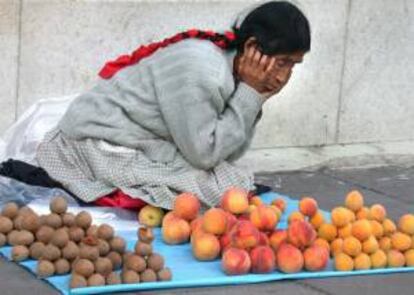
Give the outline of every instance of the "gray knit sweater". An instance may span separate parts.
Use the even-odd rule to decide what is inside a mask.
[[[176,153],[180,153],[193,167],[208,170],[225,160],[230,161],[237,159],[246,151],[253,135],[253,131],[264,100],[262,96],[251,87],[242,82],[235,85],[233,74],[233,63],[235,51],[224,51],[208,41],[192,39],[188,39],[158,50],[151,57],[142,59],[139,64],[126,67],[109,80],[99,80],[96,86],[78,97],[71,105],[58,126],[66,137],[77,140],[88,138],[102,139],[113,144],[141,150],[150,160],[158,162],[170,162],[175,159]]]

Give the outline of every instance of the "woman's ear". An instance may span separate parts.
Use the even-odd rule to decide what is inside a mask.
[[[254,46],[257,46],[257,41],[255,37],[249,37],[245,42],[243,46],[243,51],[246,52],[247,52],[248,49]]]

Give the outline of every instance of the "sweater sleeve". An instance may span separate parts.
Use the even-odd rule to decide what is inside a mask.
[[[167,92],[159,90],[158,96],[161,112],[173,140],[186,160],[195,167],[203,169],[211,169],[240,149],[249,139],[252,133],[256,119],[264,101],[261,95],[254,89],[242,81],[228,98],[224,89],[228,89],[229,77],[229,72],[217,71],[217,67],[207,66],[199,63],[195,65],[189,64],[182,69],[182,73],[174,78],[179,86],[173,91]],[[230,72],[231,84],[233,78]]]

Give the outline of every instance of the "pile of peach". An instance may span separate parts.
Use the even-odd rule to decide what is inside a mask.
[[[336,207],[331,212],[331,223],[324,222],[322,218],[317,221],[311,222],[318,231],[318,235],[319,239],[315,242],[329,249],[332,256],[335,262],[335,268],[341,271],[362,270],[374,268],[395,267],[414,266],[414,215],[408,214],[401,217],[397,225],[391,219],[387,217],[386,209],[380,204],[375,204],[370,207],[364,206],[364,199],[361,193],[357,191],[352,191],[346,197],[344,207]]]

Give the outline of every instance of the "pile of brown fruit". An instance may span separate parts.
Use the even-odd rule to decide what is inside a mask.
[[[40,216],[27,206],[20,208],[14,203],[9,203],[4,206],[0,215],[0,247],[8,244],[12,246],[12,259],[16,262],[31,258],[39,261],[37,265],[37,274],[39,278],[45,278],[54,275],[60,275],[72,273],[70,287],[73,288],[137,282],[137,279],[131,280],[129,270],[133,264],[129,261],[131,253],[127,252],[125,240],[120,237],[115,236],[113,228],[109,224],[92,225],[92,217],[88,212],[82,211],[76,215],[67,212],[67,201],[62,197],[55,197],[50,204],[50,214]],[[147,232],[146,236],[152,236],[151,240],[140,238],[132,257],[144,258],[145,266],[139,277],[141,282],[152,281],[155,273],[155,280],[171,280],[171,271],[164,267],[164,262],[161,256],[152,252],[151,244],[153,237],[151,230],[141,229],[138,231]],[[124,266],[121,276],[115,271]]]

